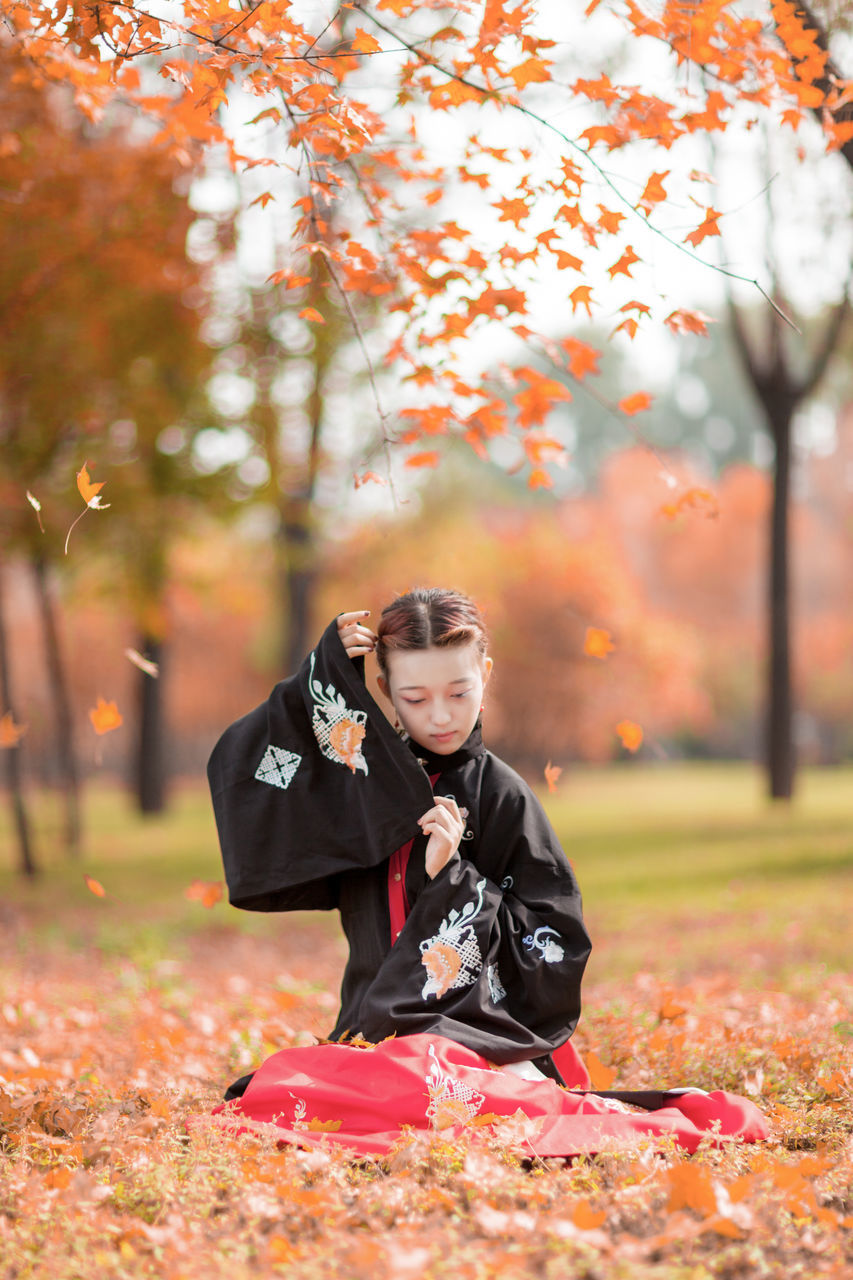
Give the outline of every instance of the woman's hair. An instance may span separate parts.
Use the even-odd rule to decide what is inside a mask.
[[[439,588],[415,588],[398,597],[383,609],[377,629],[378,639],[376,654],[380,668],[387,679],[388,653],[398,650],[417,650],[432,647],[455,647],[475,643],[480,656],[486,655],[487,635],[481,613],[472,598],[456,590]]]

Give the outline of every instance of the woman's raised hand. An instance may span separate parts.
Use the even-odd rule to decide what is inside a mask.
[[[338,630],[344,648],[351,659],[364,656],[374,651],[377,638],[364,621],[370,614],[369,609],[339,614],[337,621]]]
[[[429,836],[425,854],[425,865],[427,874],[432,880],[454,856],[464,833],[465,825],[456,801],[451,797],[435,796],[435,806],[426,812],[418,821],[423,832]]]

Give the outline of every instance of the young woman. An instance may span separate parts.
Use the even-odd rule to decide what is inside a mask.
[[[576,877],[536,796],[521,778],[482,744],[480,717],[492,667],[482,617],[473,601],[457,591],[432,588],[409,591],[384,608],[375,634],[364,611],[342,613],[329,627],[296,676],[277,685],[267,702],[226,731],[210,758],[209,773],[231,904],[253,910],[338,909],[349,948],[332,1044],[281,1051],[225,1094],[237,1116],[276,1123],[293,1141],[304,1139],[313,1125],[360,1151],[388,1150],[404,1125],[436,1127],[472,1121],[478,1114],[553,1113],[553,1155],[598,1148],[611,1125],[633,1120],[618,1103],[556,1088],[589,1084],[583,1065],[568,1043],[579,1017],[581,979],[590,950]],[[395,728],[373,701],[364,683],[364,658],[373,652],[380,666],[379,688],[394,710]],[[642,1132],[673,1130],[658,1095],[661,1121],[644,1116]],[[574,1120],[571,1136],[563,1130],[567,1114]]]

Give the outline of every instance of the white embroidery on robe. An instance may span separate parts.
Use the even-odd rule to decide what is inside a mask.
[[[560,935],[553,929],[542,925],[534,934],[525,936],[523,942],[527,950],[539,949],[541,958],[548,963],[557,963],[563,960],[565,953],[563,947],[545,935],[551,934],[555,938],[559,939]]]
[[[483,879],[476,884],[478,899],[465,904],[461,912],[452,909],[441,924],[437,935],[420,942],[421,960],[429,975],[422,991],[422,999],[427,1000],[432,994],[439,998],[450,990],[471,985],[482,969],[482,957],[472,923],[482,909],[484,887],[487,880]]]
[[[496,964],[490,964],[487,968],[487,979],[490,995],[493,1003],[497,1003],[506,997],[506,992],[502,984],[499,973],[498,968]]]
[[[361,745],[366,733],[367,712],[347,708],[344,698],[330,682],[324,690],[320,680],[314,678],[315,652],[310,655],[309,687],[314,703],[312,727],[322,754],[334,762],[345,765],[354,773],[358,770],[368,775],[368,766],[361,750]]]
[[[302,758],[299,754],[270,744],[267,749],[254,775],[257,780],[287,790],[297,770]]]
[[[425,1078],[429,1099],[426,1115],[432,1129],[441,1130],[452,1126],[469,1124],[476,1116],[485,1102],[485,1096],[464,1082],[441,1070],[433,1044],[428,1049],[433,1065]]]

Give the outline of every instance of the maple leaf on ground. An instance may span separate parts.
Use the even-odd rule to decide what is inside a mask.
[[[195,879],[184,891],[184,897],[192,901],[197,901],[207,908],[213,907],[223,897],[223,890],[221,882],[217,881],[212,882]]]
[[[87,887],[93,895],[102,898],[106,896],[106,891],[100,882],[85,873],[83,877]]]
[[[632,416],[648,408],[651,403],[651,396],[646,392],[636,392],[620,400],[618,404],[619,410],[628,416]]]
[[[625,749],[633,753],[638,750],[643,740],[643,731],[640,725],[630,720],[622,720],[615,727],[615,731],[619,737]]]
[[[615,650],[615,646],[612,641],[610,633],[605,629],[592,627],[588,627],[586,631],[583,650],[586,655],[603,659],[611,652]]]
[[[119,727],[123,722],[123,718],[118,709],[115,701],[108,702],[98,695],[96,707],[89,710],[89,717],[94,729],[97,734],[102,735]]]
[[[28,726],[24,724],[17,724],[11,711],[7,711],[0,719],[0,749],[5,749],[15,747],[26,732]]]
[[[708,207],[705,211],[705,217],[702,223],[685,237],[685,241],[696,247],[706,238],[710,236],[720,236],[721,232],[718,226],[718,219],[722,216],[720,212]]]
[[[585,1064],[590,1078],[591,1086],[595,1089],[608,1089],[618,1075],[616,1069],[606,1066],[594,1051],[590,1050],[584,1057]]]
[[[544,768],[544,776],[550,793],[556,792],[557,788],[556,784],[563,771],[562,767],[553,765],[550,759]]]

